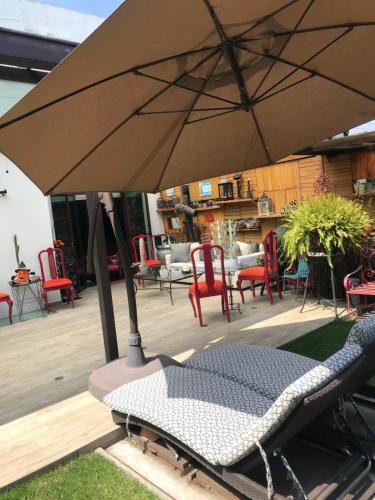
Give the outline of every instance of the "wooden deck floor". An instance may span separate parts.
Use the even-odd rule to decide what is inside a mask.
[[[0,351],[1,355],[0,374],[0,488],[66,456],[114,430],[108,410],[86,393],[88,376],[93,369],[104,363],[104,357],[96,288],[91,288],[85,291],[73,310],[64,305],[55,308],[57,312],[46,317],[0,328]],[[288,292],[283,300],[270,307],[266,297],[258,297],[253,302],[248,295],[243,314],[232,312],[232,323],[226,323],[220,311],[220,299],[213,298],[203,301],[203,312],[207,327],[201,329],[193,317],[185,287],[174,291],[175,305],[171,307],[167,293],[154,290],[141,290],[137,295],[141,331],[144,345],[149,351],[162,352],[182,360],[197,352],[222,344],[238,341],[273,346],[278,346],[317,328],[333,319],[332,310],[309,306],[301,315],[294,294]],[[127,317],[126,296],[121,283],[113,285],[114,302],[120,352],[126,355]]]

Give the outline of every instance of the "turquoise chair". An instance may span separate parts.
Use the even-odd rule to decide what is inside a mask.
[[[305,259],[299,257],[297,271],[294,273],[290,273],[290,274],[286,272],[282,277],[283,283],[283,288],[285,292],[285,286],[287,282],[287,281],[291,281],[295,283],[296,284],[297,296],[299,291],[301,281],[299,280],[307,280],[309,272],[309,267]]]

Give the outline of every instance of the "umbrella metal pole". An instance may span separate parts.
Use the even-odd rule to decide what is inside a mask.
[[[118,246],[121,262],[123,266],[126,287],[129,312],[130,328],[128,339],[128,347],[127,366],[133,368],[142,366],[146,364],[146,360],[142,346],[141,337],[138,328],[137,307],[131,267],[131,261],[129,253],[129,249],[124,235],[124,231],[120,223],[114,204],[112,193],[103,193],[101,197],[112,226]]]
[[[118,358],[119,356],[114,315],[110,281],[106,258],[107,254],[106,250],[105,239],[101,208],[97,193],[86,193],[87,204],[90,228],[89,232],[88,253],[87,257],[88,265],[88,272],[93,273],[95,271],[97,286],[103,337],[106,361],[109,362]]]

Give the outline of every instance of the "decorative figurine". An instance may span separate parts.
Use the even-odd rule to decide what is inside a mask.
[[[233,176],[233,179],[236,180],[237,184],[237,196],[238,198],[242,198],[242,174],[237,174]]]

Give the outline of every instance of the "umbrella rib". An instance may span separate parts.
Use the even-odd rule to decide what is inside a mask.
[[[0,130],[13,124],[23,119],[33,115],[63,101],[75,96],[76,95],[91,89],[115,79],[138,70],[166,62],[171,60],[206,51],[219,49],[222,46],[220,45],[209,47],[204,47],[202,48],[180,53],[153,61],[132,67],[96,81],[50,101],[49,102],[23,114],[17,117],[0,124]]]
[[[129,115],[125,118],[92,148],[55,184],[44,194],[48,195],[51,194],[55,188],[69,176],[74,171],[90,156],[100,147],[115,133],[123,126],[141,110],[164,93],[173,86],[173,83],[177,82],[187,76],[188,73],[196,69],[218,53],[218,49],[216,49],[196,64],[189,72],[185,72],[180,75],[175,81],[164,87],[150,98],[146,102],[136,109]]]
[[[240,108],[234,108],[232,109],[227,111],[204,117],[192,120],[186,122],[187,125],[210,119],[213,118],[231,113],[240,110]]]
[[[160,189],[160,185],[173,154],[177,146],[179,140],[186,124],[192,112],[189,112],[184,119],[181,127],[178,133],[167,159],[163,168],[157,184],[157,191],[161,190]],[[217,67],[221,59],[223,54],[221,52],[218,59],[211,70],[208,74],[201,87],[202,92],[204,90],[210,78],[213,74]],[[192,109],[194,107],[200,97],[200,94],[197,94],[194,98],[192,105]]]
[[[203,0],[212,19],[214,25],[222,42],[223,50],[227,57],[240,93],[241,103],[241,108],[251,113],[254,122],[261,142],[266,155],[267,159],[270,164],[273,163],[261,129],[245,84],[242,73],[235,54],[234,49],[235,45],[232,39],[228,38],[222,25],[214,9],[209,0]]]
[[[293,34],[300,34],[317,32],[324,31],[335,30],[345,28],[353,28],[362,27],[375,26],[375,21],[371,21],[367,22],[365,21],[363,22],[349,23],[329,25],[325,26],[319,26],[307,28],[298,29],[294,31],[293,30]],[[236,39],[237,42],[249,42],[265,40],[271,38],[275,38],[289,35],[292,31],[288,31],[284,32],[272,33],[258,37],[250,38],[245,38],[241,37]]]
[[[202,108],[195,108],[176,110],[170,110],[156,111],[144,112],[140,111],[138,114],[139,116],[146,115],[170,114],[180,113],[195,112],[216,111],[231,110],[235,110],[239,109],[237,105],[232,107],[224,107]]]
[[[316,76],[315,74],[310,74],[305,77],[297,81],[290,84],[285,87],[270,94],[268,94],[268,90],[264,95],[263,93],[264,97],[261,96],[256,99],[253,103],[255,105],[260,103],[278,94],[283,92],[312,78]]]
[[[194,93],[221,101],[230,104],[234,106],[240,106],[240,104],[230,100],[208,93],[185,86],[180,84],[176,82],[171,82],[168,80],[141,72],[137,70],[133,74],[147,78],[174,86]],[[192,72],[194,70],[190,70],[188,73]]]
[[[282,54],[292,38],[295,32],[305,18],[313,4],[315,3],[315,0],[311,0],[308,4],[292,30],[285,40],[277,54],[277,58],[281,57]],[[256,95],[272,71],[272,70],[277,63],[278,59],[272,61],[269,67],[266,72],[257,86],[251,97],[252,102]]]
[[[290,2],[283,6],[277,9],[271,13],[262,18],[256,22],[249,28],[237,36],[241,37],[255,29],[257,26],[263,23],[270,18],[278,14],[284,10],[288,8],[300,0],[291,0]]]
[[[319,55],[325,51],[343,37],[347,34],[352,31],[352,28],[347,28],[346,30],[336,37],[314,54],[307,59],[302,63],[298,65],[299,67],[294,69],[270,87],[259,96],[255,100],[255,102],[259,102],[261,100],[271,91],[294,74],[300,69],[301,69]]]
[[[280,57],[278,60],[284,64],[294,67],[297,70],[301,70],[309,73],[312,75],[317,76],[332,83],[336,84],[371,101],[375,103],[375,98],[358,89],[344,83],[334,78],[324,74],[316,70],[314,70],[304,67],[304,65],[298,64]],[[266,57],[264,58],[274,59],[276,56],[264,53],[238,45],[239,48],[255,55]]]

